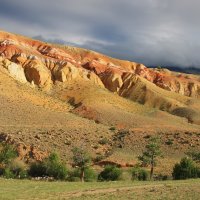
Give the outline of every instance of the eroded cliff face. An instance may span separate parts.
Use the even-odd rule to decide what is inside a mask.
[[[77,48],[61,47],[34,40],[8,33],[0,32],[0,65],[6,69],[12,77],[23,83],[27,82],[45,89],[50,90],[52,86],[56,81],[66,83],[74,80],[78,81],[81,80],[88,81],[103,88],[105,87],[112,92],[119,94],[121,96],[135,100],[141,103],[145,103],[147,96],[156,92],[149,88],[146,81],[165,90],[174,92],[186,96],[198,98],[200,97],[200,81],[198,76],[174,73],[167,70],[150,69],[141,64],[127,61],[123,61],[111,58],[95,52]],[[134,91],[138,90],[144,91],[139,95]]]
[[[99,61],[94,60],[83,65],[86,69],[94,71],[101,79],[104,83],[105,87],[114,92],[118,92],[121,91],[120,94],[123,94],[122,88],[126,89],[125,85],[128,83],[123,83],[129,79],[133,79],[133,84],[136,76],[144,78],[150,82],[163,89],[181,94],[186,96],[200,98],[200,81],[199,77],[195,76],[191,76],[186,74],[173,73],[168,70],[164,69],[160,70],[156,69],[150,69],[146,67],[142,64],[134,63],[130,63],[128,68],[122,64],[121,66],[117,66],[111,63],[103,63]],[[132,81],[130,80],[128,81],[130,85]]]
[[[9,74],[14,78],[23,83],[29,82],[42,88],[50,90],[52,85],[56,81],[64,82],[68,82],[77,79],[83,79],[86,81],[90,81],[94,84],[104,87],[102,82],[98,76],[93,72],[85,69],[81,67],[80,63],[73,59],[73,57],[63,50],[54,47],[41,42],[35,41],[30,40],[19,37],[19,38],[14,35],[0,32],[0,63],[4,68],[8,70]]]

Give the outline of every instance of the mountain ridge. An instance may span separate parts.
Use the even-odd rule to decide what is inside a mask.
[[[200,69],[196,67],[187,67],[171,66],[165,66],[159,67],[161,66],[157,67],[159,66],[148,66],[148,68],[156,68],[163,69],[161,68],[167,69],[171,71],[173,71],[181,73],[195,74],[199,75],[200,73]]]
[[[127,98],[140,103],[145,104],[173,113],[178,105],[184,107],[187,100],[188,99],[182,96],[198,98],[200,97],[200,85],[199,76],[183,74],[172,72],[166,69],[149,69],[142,64],[138,63],[111,58],[93,51],[72,47],[66,47],[53,45],[3,32],[1,32],[0,37],[1,41],[0,48],[0,55],[7,60],[2,61],[4,65],[15,77],[19,76],[20,81],[26,82],[26,80],[34,85],[50,90],[55,81],[64,83],[72,81],[76,79],[79,80],[89,81],[93,84],[107,89],[112,92],[116,93],[120,96]],[[181,95],[180,97],[173,97],[168,91],[177,93]],[[179,103],[177,98],[182,99]],[[167,98],[163,98],[164,94]]]

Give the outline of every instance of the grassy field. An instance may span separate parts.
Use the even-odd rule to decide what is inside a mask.
[[[67,182],[51,182],[23,180],[14,180],[0,179],[0,200],[27,199],[63,199],[91,199],[89,200],[98,199],[106,200],[119,199],[127,200],[130,199],[162,199],[199,200],[200,198],[200,179],[192,180],[179,181],[141,182],[128,182],[123,181],[113,182],[97,182],[83,183],[77,182],[73,183]]]

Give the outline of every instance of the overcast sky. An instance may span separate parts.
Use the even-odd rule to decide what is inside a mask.
[[[83,47],[95,50],[118,58],[127,59],[138,62],[141,62],[148,66],[152,65],[185,66],[193,66],[200,67],[200,0],[0,0],[0,28],[6,31],[12,32],[40,39]]]

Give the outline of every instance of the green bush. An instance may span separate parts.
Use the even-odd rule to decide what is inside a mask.
[[[11,145],[5,143],[1,143],[0,146],[0,163],[4,165],[6,165],[10,163],[13,159],[17,157],[17,152],[15,148]]]
[[[61,163],[49,163],[47,166],[46,171],[47,175],[51,177],[55,177],[53,178],[63,180],[66,178],[67,174],[67,170],[65,166]]]
[[[132,171],[132,180],[134,180],[145,181],[149,179],[149,172],[144,169],[137,167],[135,168],[133,168]]]
[[[3,177],[8,178],[6,179],[15,178],[15,176],[13,172],[8,168],[5,168],[3,173]]]
[[[68,175],[67,180],[71,182],[79,182],[80,180],[80,172],[79,168],[76,168],[68,172]]]
[[[16,177],[18,177],[22,171],[26,171],[26,165],[22,160],[14,159],[16,160],[12,160],[8,166],[10,170],[14,173]]]
[[[200,178],[200,168],[197,168],[197,177]]]
[[[16,178],[20,177],[20,173],[21,175],[23,171],[23,174],[26,173],[25,170],[26,166],[24,162],[20,160],[14,158],[18,157],[17,156],[17,152],[15,148],[12,145],[4,143],[1,143],[0,146],[0,162],[1,164],[0,175],[2,175],[6,178]]]
[[[86,168],[84,174],[85,172],[84,180],[87,182],[91,182],[97,180],[97,175],[95,171],[91,168]],[[69,172],[67,180],[69,181],[76,182],[80,181],[81,172],[79,168],[77,168]]]
[[[23,179],[24,179],[28,178],[28,174],[27,170],[23,170],[19,172],[18,178]]]
[[[0,176],[2,176],[4,172],[4,167],[2,166],[0,166]]]
[[[189,158],[185,158],[187,157],[183,158],[180,162],[180,163],[175,164],[175,166],[174,166],[172,175],[174,179],[178,180],[183,179],[196,178],[200,177],[199,174],[200,169],[196,166],[194,162]]]
[[[48,158],[48,159],[44,161],[44,165],[46,166],[46,173],[48,176],[53,177],[56,179],[64,180],[66,178],[67,174],[67,170],[64,164],[60,162],[60,160],[57,154],[56,153],[52,153]]]
[[[57,154],[53,153],[49,155],[49,157],[42,162],[35,162],[30,165],[29,174],[30,176],[35,177],[42,177],[47,176],[52,177],[56,179],[64,180],[66,178],[67,174],[67,170],[64,164],[62,163],[61,162]]]
[[[109,165],[105,167],[103,171],[99,174],[98,179],[98,180],[103,181],[114,181],[119,180],[122,174],[122,170],[119,168],[115,166]]]
[[[91,168],[87,168],[85,171],[85,181],[87,182],[91,182],[97,180],[97,173]]]
[[[46,167],[43,162],[34,162],[30,164],[30,168],[28,172],[28,174],[32,177],[42,177],[47,176],[46,169]]]

